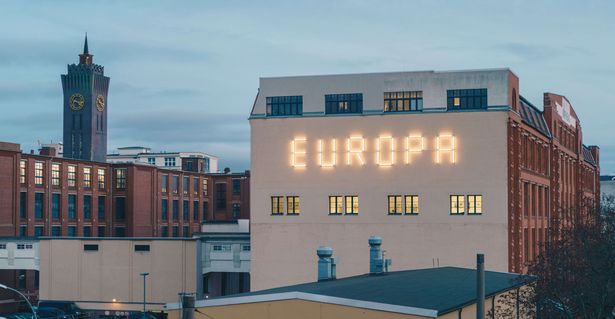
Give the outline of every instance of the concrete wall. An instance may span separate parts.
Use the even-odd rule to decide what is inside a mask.
[[[488,256],[486,268],[499,271],[508,271],[507,194],[507,111],[483,111],[479,112],[447,112],[358,116],[333,116],[302,118],[256,119],[251,120],[252,177],[251,194],[251,238],[252,250],[251,289],[256,290],[316,280],[316,248],[320,245],[331,246],[339,260],[338,277],[361,274],[369,272],[369,249],[367,240],[370,235],[382,235],[387,256],[393,259],[392,270],[432,267],[438,259],[440,266],[451,265],[473,268],[475,253],[482,252]],[[449,198],[453,194],[481,194],[483,198],[483,215],[450,215]],[[416,215],[387,215],[387,195],[419,195],[420,214]],[[360,208],[357,216],[327,214],[329,195],[358,195]],[[271,216],[271,198],[275,195],[295,195],[301,198],[301,213],[296,216]],[[396,140],[396,163],[391,167],[375,165],[377,137],[391,134]],[[317,140],[338,139],[338,166],[331,168],[318,167]],[[351,135],[366,138],[365,165],[346,165],[346,140]],[[456,136],[456,161],[453,165],[445,155],[441,164],[435,163],[435,138],[448,133]],[[413,155],[411,164],[404,163],[404,136],[419,134],[425,138],[425,149],[419,154]],[[291,167],[291,142],[292,138],[306,138],[306,168]]]
[[[111,300],[124,303],[129,302],[141,303],[143,299],[143,279],[139,274],[145,272],[150,274],[147,278],[147,301],[154,303],[177,302],[179,292],[194,292],[196,288],[196,243],[191,240],[123,240],[109,239],[103,240],[67,239],[45,239],[40,241],[41,252],[40,273],[40,300],[68,300],[80,302],[96,301],[101,309],[115,309]],[[134,245],[150,245],[150,252],[135,252]],[[84,251],[84,244],[92,244],[99,245],[99,251]],[[160,306],[150,305],[157,310]]]

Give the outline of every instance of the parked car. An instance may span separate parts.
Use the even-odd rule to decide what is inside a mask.
[[[72,318],[68,315],[67,315],[61,310],[57,308],[49,307],[35,307],[35,311],[37,315],[38,319],[70,319]]]
[[[38,308],[55,308],[61,310],[67,318],[76,319],[81,319],[90,317],[86,313],[73,302],[69,301],[39,301]]]
[[[31,313],[12,313],[10,314],[4,314],[3,316],[8,319],[33,319],[33,314]]]

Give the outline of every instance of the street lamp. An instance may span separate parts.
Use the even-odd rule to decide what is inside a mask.
[[[146,317],[145,312],[146,314],[146,276],[147,276],[150,274],[146,272],[143,273],[139,274],[142,276],[143,276],[143,309],[142,318],[145,319]]]
[[[0,288],[6,289],[7,290],[12,291],[20,295],[27,303],[33,315],[33,319],[37,319],[37,317],[36,312],[35,312],[33,307],[25,295],[24,295],[19,291],[15,289],[2,284],[0,284]]]

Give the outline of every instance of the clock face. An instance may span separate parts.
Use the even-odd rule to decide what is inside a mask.
[[[96,107],[99,112],[102,112],[104,110],[105,106],[105,100],[103,96],[102,95],[98,95],[96,101]]]
[[[85,100],[82,94],[76,93],[75,93],[70,96],[69,101],[69,105],[72,110],[77,111],[81,110],[84,106],[85,104]]]

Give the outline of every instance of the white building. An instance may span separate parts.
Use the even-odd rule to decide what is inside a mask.
[[[148,164],[167,169],[181,170],[194,171],[198,171],[208,173],[214,173],[218,172],[218,158],[212,155],[202,152],[152,152],[151,148],[139,146],[134,146],[130,147],[121,147],[117,149],[117,153],[107,155],[107,162],[112,163],[139,163]]]

